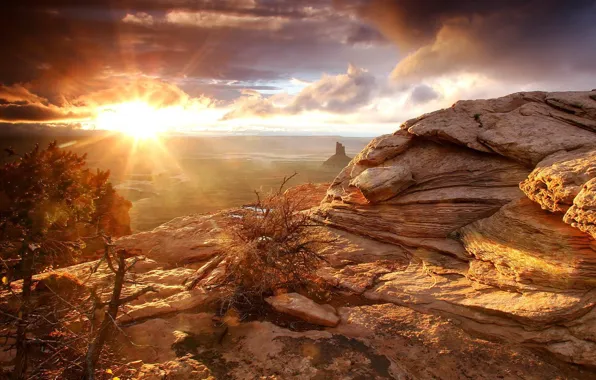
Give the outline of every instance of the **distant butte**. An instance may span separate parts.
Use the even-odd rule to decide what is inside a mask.
[[[345,146],[337,141],[336,143],[336,150],[335,154],[328,159],[323,163],[324,166],[342,168],[349,164],[351,160],[351,157],[347,156],[345,150]]]

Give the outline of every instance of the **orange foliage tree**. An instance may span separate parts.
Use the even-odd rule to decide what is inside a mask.
[[[128,214],[131,204],[115,193],[108,181],[109,172],[98,171],[94,173],[86,168],[86,156],[63,150],[54,141],[45,150],[36,146],[32,151],[21,156],[10,149],[6,149],[12,159],[0,167],[0,244],[3,276],[3,282],[10,286],[10,280],[23,279],[18,313],[14,318],[16,325],[15,345],[17,350],[13,379],[25,378],[27,367],[27,328],[29,324],[31,289],[34,274],[48,267],[56,267],[71,263],[85,246],[83,238],[92,233],[103,233],[117,235],[129,233]]]

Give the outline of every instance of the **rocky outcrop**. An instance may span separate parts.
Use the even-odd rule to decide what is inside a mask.
[[[145,377],[147,373],[192,373],[201,378],[206,374],[206,366],[214,379],[242,379],[265,378],[298,380],[307,379],[429,379],[501,378],[506,379],[527,378],[553,378],[576,379],[589,378],[593,372],[556,362],[545,360],[544,356],[520,346],[487,341],[468,334],[449,320],[427,313],[421,313],[407,307],[387,303],[371,305],[342,307],[338,310],[341,320],[339,326],[322,331],[291,331],[268,322],[257,321],[233,324],[224,329],[216,327],[210,332],[207,328],[208,320],[206,315],[198,321],[189,314],[180,315],[176,321],[154,325],[149,321],[139,324],[137,330],[131,337],[141,336],[141,331],[160,331],[164,337],[153,341],[153,346],[159,347],[165,357],[181,357],[181,359],[167,359],[161,364],[144,365],[141,372]],[[134,350],[130,344],[130,355],[148,364],[153,359],[149,350]],[[205,326],[199,330],[192,326]]]
[[[491,215],[505,204],[523,195],[519,189],[519,182],[526,178],[530,171],[521,164],[499,156],[462,149],[451,144],[446,145],[420,138],[407,139],[407,149],[401,144],[396,147],[401,153],[373,167],[369,162],[360,158],[371,156],[378,142],[371,144],[343,170],[329,188],[326,199],[318,210],[318,216],[327,223],[383,241],[411,246],[418,246],[447,251],[456,256],[465,256],[458,244],[448,237],[450,233],[478,219]],[[397,136],[407,135],[407,131],[398,131]]]
[[[519,93],[496,99],[458,102],[451,108],[430,113],[404,123],[398,132],[375,139],[343,169],[327,191],[327,195],[316,212],[316,217],[327,225],[379,241],[399,246],[407,252],[395,267],[382,260],[354,263],[321,271],[321,275],[332,283],[375,301],[390,302],[420,311],[454,318],[464,328],[486,336],[523,344],[538,345],[565,360],[580,364],[596,366],[595,341],[596,251],[594,221],[596,162],[596,91],[561,93]]]
[[[568,151],[596,143],[596,137],[593,133],[595,124],[593,92],[577,92],[557,93],[529,92],[509,95],[498,99],[459,101],[451,108],[434,112],[406,122],[402,128],[414,135],[441,141],[447,141],[482,152],[494,152],[528,165],[535,165],[547,156],[558,151],[564,150]]]
[[[337,141],[336,144],[336,150],[335,154],[328,159],[323,163],[323,166],[331,168],[343,168],[346,164],[350,162],[351,158],[346,155],[345,146]]]

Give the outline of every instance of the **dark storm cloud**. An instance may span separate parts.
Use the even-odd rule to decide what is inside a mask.
[[[337,8],[348,9],[378,28],[386,37],[395,42],[402,52],[410,54],[398,63],[393,74],[396,78],[415,81],[425,78],[455,72],[482,72],[494,75],[507,76],[503,79],[522,78],[529,80],[541,80],[555,75],[574,74],[579,72],[596,73],[596,19],[596,2],[592,0],[561,1],[557,0],[422,0],[376,0],[366,1],[336,0]]]

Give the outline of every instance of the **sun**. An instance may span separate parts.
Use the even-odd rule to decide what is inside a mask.
[[[99,109],[94,122],[96,129],[110,130],[124,133],[138,139],[154,138],[159,134],[165,132],[167,128],[162,114],[160,110],[143,101],[132,101],[123,103],[106,106]]]

